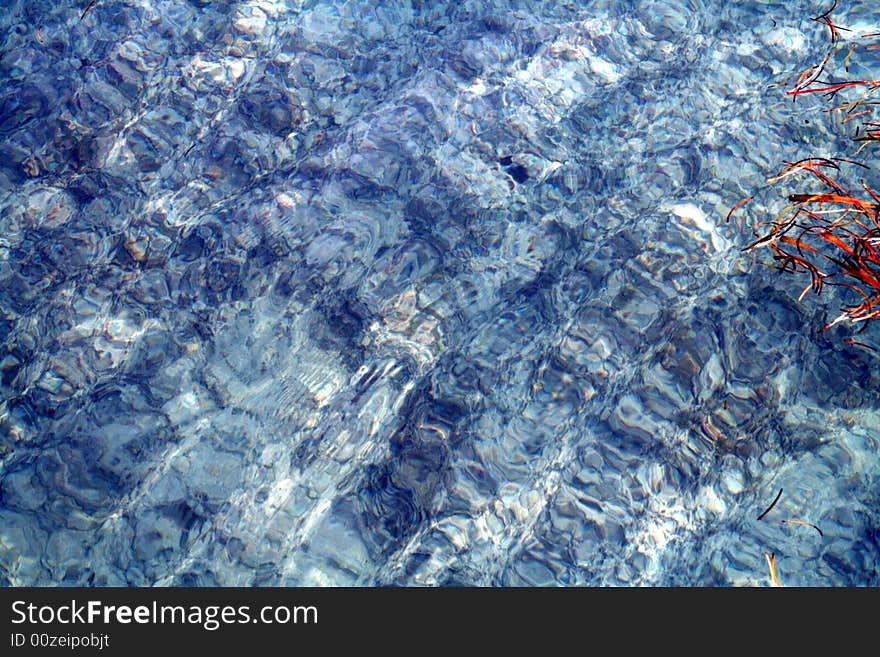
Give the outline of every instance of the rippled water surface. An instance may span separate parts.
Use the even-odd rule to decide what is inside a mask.
[[[796,301],[806,281],[763,267],[768,255],[742,254],[754,224],[779,211],[783,193],[756,200],[724,221],[731,204],[756,191],[787,159],[853,152],[845,132],[813,97],[792,103],[783,90],[827,51],[828,29],[808,19],[827,8],[805,1],[638,0],[477,2],[98,0],[81,20],[85,3],[9,0],[0,16],[0,582],[13,585],[768,585],[764,552],[775,553],[780,580],[789,585],[880,585],[880,367],[871,351],[844,343],[851,327],[819,332],[841,301],[831,293]],[[842,2],[833,18],[856,31],[878,31],[880,10],[873,2]],[[850,75],[879,75],[880,51],[856,55]],[[785,490],[773,512],[756,521],[781,488]],[[880,343],[875,325],[857,338]]]

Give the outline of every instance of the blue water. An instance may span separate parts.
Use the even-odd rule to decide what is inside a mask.
[[[754,226],[777,215],[789,190],[765,191],[765,181],[787,161],[813,155],[853,156],[848,134],[818,97],[791,102],[783,91],[828,50],[828,29],[808,19],[827,8],[810,2],[635,1],[559,2],[234,2],[98,0],[81,20],[81,3],[6,1],[0,19],[0,581],[8,585],[770,585],[764,553],[773,553],[782,585],[877,585],[880,544],[880,369],[872,352],[843,342],[854,327],[820,331],[842,302],[832,291],[796,301],[807,281],[768,269],[769,254],[742,253]],[[841,2],[834,20],[858,33],[878,31],[880,11],[872,2]],[[858,48],[847,76],[878,76],[878,52]],[[725,222],[733,203],[762,189],[763,193]],[[756,520],[781,488],[785,491],[771,514]],[[875,325],[856,339],[880,343]]]

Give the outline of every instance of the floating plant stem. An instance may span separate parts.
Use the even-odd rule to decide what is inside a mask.
[[[785,519],[781,521],[783,524],[798,525],[810,527],[814,529],[818,532],[820,536],[824,537],[824,534],[820,528],[816,525],[803,520],[797,519]]]
[[[755,197],[749,196],[742,199],[733,205],[730,209],[725,220],[729,222],[732,215],[735,211],[750,201]]]
[[[757,518],[758,521],[762,520],[775,506],[780,498],[783,492],[781,487],[773,501]]]
[[[828,26],[830,31],[832,42],[836,42],[839,38],[838,31],[851,31],[847,28],[843,28],[834,24],[829,15],[836,9],[839,0],[834,0],[833,4],[827,11],[820,15],[810,19],[813,21]]]

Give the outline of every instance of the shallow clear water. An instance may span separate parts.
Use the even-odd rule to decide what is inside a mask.
[[[98,1],[86,15],[55,2],[22,0],[0,12],[0,579],[10,585],[768,585],[764,552],[775,553],[780,580],[787,585],[880,585],[879,369],[874,354],[842,342],[852,329],[819,330],[841,302],[831,294],[796,302],[805,281],[777,274],[740,250],[753,239],[750,227],[778,212],[784,193],[763,196],[725,221],[728,209],[778,171],[783,160],[852,153],[852,144],[818,98],[791,103],[783,91],[827,50],[828,30],[808,19],[826,9],[811,2],[286,2]],[[834,15],[837,24],[876,32],[880,10],[868,2],[843,2]],[[877,51],[854,58],[852,76],[880,71]],[[781,487],[785,492],[770,515],[755,521]],[[823,529],[785,524],[781,519],[803,519]],[[858,340],[880,340],[873,325]]]

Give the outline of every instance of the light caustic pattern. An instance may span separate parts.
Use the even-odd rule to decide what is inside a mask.
[[[0,579],[9,584],[155,585],[449,585],[768,585],[767,552],[783,585],[878,584],[877,369],[870,353],[811,331],[790,281],[755,270],[743,252],[756,201],[724,221],[732,201],[833,134],[833,127],[785,96],[783,84],[812,62],[827,38],[811,4],[676,2],[448,2],[95,2],[83,18],[67,4],[19,0],[1,14],[0,112]],[[864,2],[835,12],[841,26],[878,18]],[[763,521],[754,520],[781,486],[786,493]]]

